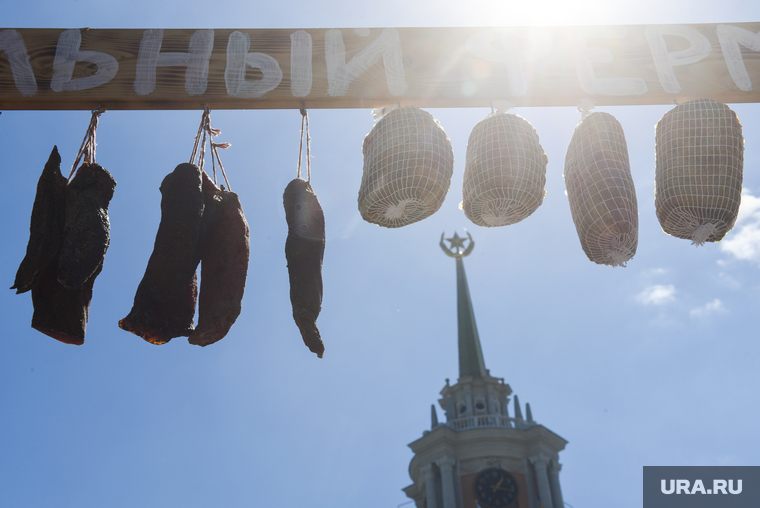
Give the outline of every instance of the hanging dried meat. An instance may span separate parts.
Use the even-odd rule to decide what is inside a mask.
[[[250,232],[238,196],[232,192],[219,190],[203,172],[203,183],[205,206],[203,219],[206,238],[201,242],[205,245],[201,257],[201,284],[198,302],[198,324],[194,331],[190,333],[188,342],[195,345],[204,346],[217,342],[225,336],[240,314],[247,275],[250,250]]]
[[[137,335],[154,344],[163,344],[175,337],[188,335],[192,332],[197,294],[197,278],[196,271],[200,258],[199,236],[204,208],[204,198],[202,189],[201,170],[194,164],[184,163],[177,166],[174,171],[165,177],[160,187],[161,195],[161,218],[154,245],[145,273],[137,289],[133,306],[129,314],[118,323],[121,328]]]
[[[317,327],[316,321],[321,309],[323,287],[321,271],[325,244],[325,223],[322,208],[309,182],[297,177],[289,183],[283,194],[283,200],[288,228],[288,233],[285,250],[290,283],[290,295],[294,319],[301,333],[304,342],[308,348],[322,358],[324,350],[324,345]]]
[[[35,199],[32,210],[30,228],[30,235],[25,256],[18,269],[12,289],[17,289],[17,294],[27,292],[38,283],[42,273],[57,256],[61,246],[65,217],[65,201],[66,179],[60,172],[61,157],[55,145],[38,181]]]
[[[58,280],[57,263],[53,262],[42,272],[39,282],[31,290],[34,310],[32,320],[32,327],[40,332],[67,344],[80,345],[84,343],[94,282],[102,267],[102,262],[98,265],[93,273],[81,286],[74,288],[66,288]]]
[[[108,213],[108,206],[113,196],[116,183],[111,174],[100,165],[93,163],[84,163],[78,170],[66,189],[66,201],[64,235],[58,266],[58,281],[65,287],[71,289],[80,287],[88,280],[95,277],[95,272],[101,268],[110,242],[110,223]]]
[[[689,239],[696,245],[720,241],[734,226],[740,205],[743,176],[743,160],[744,142],[741,125],[736,114],[726,105],[710,99],[699,99],[680,104],[665,114],[656,126],[655,208],[657,217],[664,232],[678,238]]]
[[[109,240],[109,220],[107,211],[116,183],[108,171],[93,163],[84,163],[68,186],[60,171],[61,159],[56,147],[54,147],[38,183],[32,214],[27,253],[18,270],[14,286],[19,294],[31,290],[33,307],[32,328],[67,344],[80,345],[84,342],[94,282],[101,270]]]

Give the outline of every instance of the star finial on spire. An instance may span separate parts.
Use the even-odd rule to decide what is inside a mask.
[[[446,247],[444,243],[444,232],[441,236],[440,245],[443,251],[448,255],[455,258],[460,258],[468,256],[472,251],[474,247],[474,242],[469,232],[467,232],[468,238],[460,238],[455,231],[453,237],[445,239],[450,243],[450,247]],[[464,243],[470,241],[465,249]]]

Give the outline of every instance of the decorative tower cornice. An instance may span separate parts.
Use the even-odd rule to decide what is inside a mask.
[[[450,239],[441,234],[440,245],[445,254],[456,259],[459,374],[457,382],[451,385],[448,378],[438,401],[445,412],[445,423],[439,421],[435,406],[431,407],[431,428],[409,445],[415,455],[409,466],[410,476],[414,483],[403,490],[415,502],[417,508],[470,508],[491,499],[487,496],[508,485],[515,497],[510,500],[522,508],[563,508],[559,479],[558,453],[568,442],[534,421],[530,405],[525,406],[525,417],[515,394],[514,399],[514,417],[509,416],[508,408],[512,391],[504,379],[491,376],[485,364],[462,258],[473,252],[474,244],[470,233],[463,239],[455,232]]]

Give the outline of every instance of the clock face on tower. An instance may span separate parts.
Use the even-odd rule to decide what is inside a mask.
[[[475,494],[479,504],[485,508],[506,508],[514,504],[517,499],[518,493],[518,487],[517,482],[511,474],[499,468],[490,468],[480,472],[475,480],[474,486]]]

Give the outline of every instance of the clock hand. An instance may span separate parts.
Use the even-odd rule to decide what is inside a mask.
[[[502,490],[504,489],[500,487],[503,481],[504,481],[504,477],[502,477],[496,484],[491,486],[492,492],[497,492],[495,491],[502,489]]]

